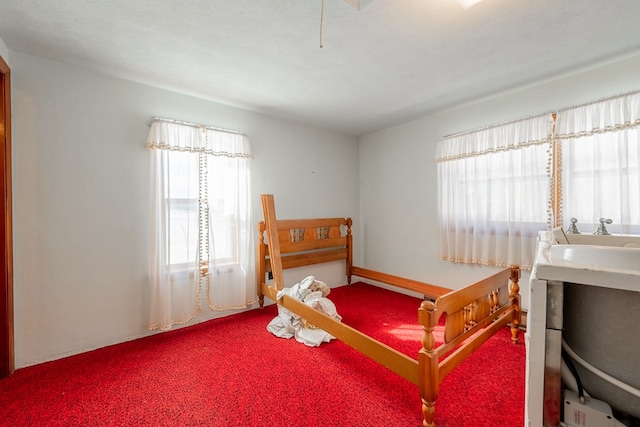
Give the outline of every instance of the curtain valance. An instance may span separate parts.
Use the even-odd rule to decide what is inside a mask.
[[[560,139],[570,139],[624,130],[640,126],[640,92],[634,92],[562,110],[557,112],[556,137]]]
[[[217,156],[252,158],[249,141],[246,135],[231,131],[200,125],[163,119],[154,118],[151,124],[146,146],[148,150],[157,149],[177,151],[199,152]]]
[[[550,113],[530,118],[502,124],[460,134],[445,138],[438,143],[436,153],[436,161],[440,162],[511,150],[524,148],[528,146],[546,144],[550,143],[552,128],[552,119]]]

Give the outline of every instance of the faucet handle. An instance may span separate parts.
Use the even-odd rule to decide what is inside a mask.
[[[600,218],[599,220],[600,224],[598,228],[594,233],[596,235],[610,235],[610,234],[606,228],[605,224],[612,224],[612,219],[610,219]]]
[[[576,225],[578,221],[575,217],[571,217],[570,220],[571,223],[569,227],[566,231],[567,234],[581,234]]]

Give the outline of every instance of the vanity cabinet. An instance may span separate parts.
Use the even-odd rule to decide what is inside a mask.
[[[640,373],[637,368],[637,356],[640,352],[640,339],[635,328],[640,320],[640,249],[597,245],[580,245],[574,248],[555,244],[548,234],[540,234],[536,259],[530,278],[530,304],[525,339],[527,347],[525,425],[533,427],[561,425],[561,409],[563,404],[561,367],[563,339],[573,351],[600,369],[640,390]],[[585,389],[591,388],[593,397],[640,419],[640,399],[577,366]]]

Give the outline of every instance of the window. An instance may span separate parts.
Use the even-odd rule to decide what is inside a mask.
[[[243,309],[253,303],[254,287],[254,261],[252,233],[250,221],[250,166],[251,154],[246,136],[235,132],[171,120],[154,118],[149,135],[147,147],[151,154],[150,251],[150,329],[169,329],[173,325],[189,321],[201,312],[201,299],[204,294],[208,305],[212,310]]]
[[[534,257],[535,239],[540,229],[545,229],[549,220],[549,155],[551,124],[547,116],[533,118],[450,137],[438,145],[439,214],[441,257],[448,261],[494,265],[520,264],[523,269],[531,265]]]
[[[558,225],[563,225],[566,230],[569,217],[576,217],[579,221],[579,227],[583,233],[594,232],[601,218],[612,219],[613,223],[607,227],[611,233],[640,233],[640,93],[631,93],[557,112],[557,131],[560,148],[560,167],[562,171],[560,201],[562,215]]]
[[[490,127],[445,138],[438,146],[439,214],[441,257],[449,261],[495,265],[519,264],[523,268],[530,268],[535,258],[537,232],[556,226],[567,228],[569,217],[579,218],[584,232],[593,232],[602,217],[614,220],[609,231],[620,233],[640,233],[640,92],[611,98],[553,113]]]

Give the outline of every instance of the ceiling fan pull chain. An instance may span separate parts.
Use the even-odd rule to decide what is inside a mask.
[[[321,8],[320,27],[320,48],[323,48],[323,26],[324,6],[324,0],[322,0],[321,3]]]

